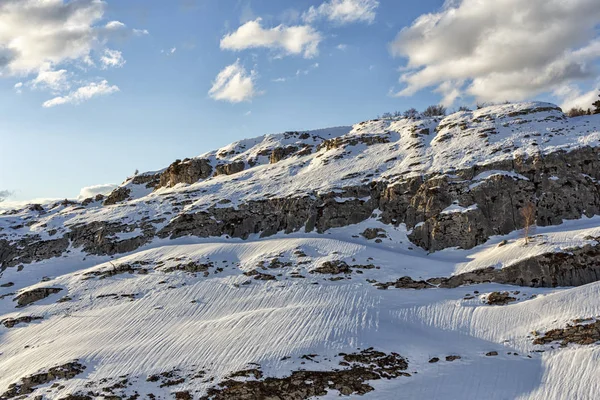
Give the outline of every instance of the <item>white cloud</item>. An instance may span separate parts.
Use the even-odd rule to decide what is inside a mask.
[[[99,31],[94,26],[103,16],[106,4],[102,1],[94,0],[85,0],[66,2],[62,0],[49,0],[45,1],[31,0],[3,0],[0,4],[0,49],[3,49],[0,56],[0,67],[9,75],[20,75],[36,72],[50,64],[55,65],[68,61],[81,59],[90,53],[94,47],[100,44]]]
[[[278,77],[280,78],[276,78],[271,81],[278,83],[282,83],[287,81],[287,78],[283,77]]]
[[[96,185],[82,188],[78,197],[79,200],[83,200],[88,198],[92,198],[99,194],[103,195],[107,195],[111,193],[115,189],[119,186],[118,185],[112,184],[99,184],[101,185]]]
[[[125,29],[126,27],[127,26],[123,23],[119,21],[110,21],[105,25],[105,29],[110,30],[116,30]]]
[[[244,101],[248,101],[258,94],[254,88],[256,73],[255,71],[247,72],[238,59],[235,63],[224,68],[217,76],[209,92],[209,96],[214,99],[236,103]]]
[[[80,88],[66,95],[53,98],[43,103],[43,107],[48,108],[65,104],[78,104],[97,96],[108,95],[119,91],[118,87],[114,85],[109,85],[107,81],[105,80],[95,83],[94,82]]]
[[[589,109],[593,109],[592,103],[596,101],[600,92],[600,86],[587,92],[582,92],[576,85],[567,85],[557,89],[554,93],[556,96],[563,99],[561,107],[565,112],[573,108],[581,108],[585,110]]]
[[[597,0],[527,0],[448,0],[443,9],[437,13],[425,14],[416,19],[410,27],[404,28],[390,45],[391,54],[408,58],[406,69],[399,81],[406,86],[396,95],[407,96],[425,88],[434,87],[445,96],[446,101],[466,93],[481,101],[522,100],[569,84],[574,80],[592,78],[596,72],[593,64],[600,56],[600,41],[595,28],[600,20],[600,8]]]
[[[308,23],[312,23],[318,19],[323,18],[341,25],[350,23],[359,22],[373,23],[376,16],[376,10],[379,5],[379,1],[375,0],[329,0],[317,7],[311,6],[302,16],[303,20]]]
[[[53,91],[57,91],[68,90],[70,87],[70,85],[67,78],[68,74],[67,70],[63,69],[55,71],[55,70],[44,69],[39,71],[37,77],[30,81],[29,84],[32,88],[37,89],[47,89]]]
[[[253,48],[263,47],[265,48],[282,50],[286,54],[298,55],[302,54],[306,58],[312,58],[318,54],[318,46],[322,39],[321,34],[308,25],[290,26],[280,25],[274,28],[266,29],[261,26],[262,18],[257,18],[256,20],[248,22],[239,27],[236,31],[225,36],[221,39],[220,46],[223,49],[238,51]]]
[[[100,59],[103,69],[110,67],[122,67],[126,62],[123,57],[121,52],[117,50],[105,49],[104,54]]]
[[[344,44],[339,44],[335,47],[339,50],[342,51],[346,51],[348,49],[348,45]]]
[[[149,35],[149,31],[145,29],[133,29],[132,31],[134,35],[139,36]]]
[[[17,82],[14,86],[15,92],[18,94],[22,94],[22,92],[23,82]]]
[[[146,30],[130,30],[120,21],[103,22],[107,5],[105,0],[0,0],[0,77],[21,77],[31,78],[27,83],[28,87],[56,92],[64,92],[70,90],[71,85],[68,81],[89,67],[95,67],[94,59],[99,60],[101,68],[122,66],[124,62],[121,52],[105,48],[110,39],[146,34]],[[59,98],[69,98],[70,94]],[[16,88],[19,94],[22,88]],[[82,67],[77,69],[72,66]]]

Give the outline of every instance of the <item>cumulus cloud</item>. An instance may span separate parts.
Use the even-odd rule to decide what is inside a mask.
[[[100,59],[100,60],[104,69],[111,67],[122,67],[126,62],[122,55],[122,52],[117,50],[105,49],[104,54]]]
[[[99,194],[103,195],[107,195],[111,193],[115,189],[119,186],[118,185],[112,184],[99,184],[101,185],[96,185],[82,188],[78,197],[79,200],[87,199],[88,198],[92,198]]]
[[[444,96],[446,103],[466,93],[481,101],[521,100],[568,85],[575,80],[591,78],[596,74],[594,63],[600,56],[600,40],[597,36],[596,26],[600,20],[600,8],[597,0],[527,0],[448,0],[440,12],[422,15],[401,31],[390,45],[391,54],[406,57],[408,61],[400,80],[405,87],[396,94],[402,96],[411,95],[425,88],[433,87]]]
[[[42,70],[38,73],[37,77],[30,81],[29,84],[32,87],[36,89],[48,89],[54,91],[68,90],[70,86],[68,79],[68,73],[66,69],[56,70]]]
[[[373,23],[376,16],[376,10],[379,5],[379,1],[375,0],[329,0],[316,7],[312,6],[301,16],[305,22],[310,23],[322,18],[341,25],[350,23],[359,22]]]
[[[302,55],[306,58],[312,58],[318,54],[318,46],[322,39],[321,34],[309,25],[288,26],[282,25],[268,29],[261,26],[262,18],[258,18],[242,25],[234,32],[224,36],[220,42],[221,49],[238,51],[253,48],[257,48],[261,47],[283,51],[287,55]]]
[[[72,92],[64,96],[58,96],[43,103],[43,107],[48,108],[65,104],[78,104],[94,97],[111,94],[119,91],[118,87],[114,85],[109,85],[107,81],[104,80],[99,82],[93,82],[85,86],[83,86]]]
[[[258,94],[255,89],[255,84],[256,72],[252,70],[249,74],[246,69],[241,65],[239,59],[234,63],[224,68],[217,76],[209,92],[210,97],[217,100],[227,101],[233,103],[237,103],[251,100],[254,96]]]
[[[56,65],[66,61],[79,59],[88,55],[94,46],[98,44],[98,33],[94,26],[103,16],[105,8],[105,2],[96,0],[83,0],[66,2],[62,0],[41,1],[33,0],[3,0],[0,4],[0,58],[0,64],[6,73],[14,75],[25,74],[36,72],[50,64]]]
[[[598,95],[600,92],[600,86],[587,92],[582,92],[576,85],[569,85],[558,88],[554,93],[556,96],[563,99],[561,107],[565,112],[573,108],[592,109],[592,103],[598,100]]]
[[[26,87],[54,92],[67,92],[71,86],[68,79],[75,79],[77,70],[68,68],[74,64],[82,64],[88,67],[96,66],[95,59],[102,68],[122,66],[125,62],[121,53],[107,48],[106,44],[112,39],[143,35],[149,33],[144,30],[130,30],[120,21],[103,22],[107,3],[103,0],[0,0],[0,77],[34,77],[26,82]],[[68,99],[70,94],[56,99]]]

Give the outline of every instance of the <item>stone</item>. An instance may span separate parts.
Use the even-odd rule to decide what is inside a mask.
[[[63,290],[62,288],[36,288],[20,293],[12,300],[17,302],[18,307],[23,307],[35,302],[43,299],[51,295],[59,292]]]

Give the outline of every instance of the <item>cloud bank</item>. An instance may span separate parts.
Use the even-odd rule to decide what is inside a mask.
[[[436,13],[420,15],[411,26],[404,28],[390,45],[390,51],[394,56],[405,57],[408,61],[400,80],[405,87],[396,94],[400,96],[410,96],[423,89],[432,87],[443,95],[446,104],[463,95],[473,96],[480,101],[523,100],[542,93],[564,89],[574,81],[592,78],[597,74],[594,64],[600,57],[600,39],[596,28],[600,19],[600,7],[597,0],[492,0],[448,0],[442,10]]]

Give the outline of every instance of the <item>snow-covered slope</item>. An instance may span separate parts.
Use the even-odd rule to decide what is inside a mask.
[[[0,213],[0,398],[99,399],[175,398],[246,399],[293,399],[353,397],[377,399],[420,398],[443,399],[595,399],[599,391],[600,285],[594,278],[600,261],[600,218],[592,200],[573,209],[544,199],[581,182],[574,192],[596,193],[595,163],[600,136],[599,116],[566,119],[556,107],[540,102],[496,106],[436,119],[363,122],[352,127],[272,135],[241,141],[191,160],[178,161],[166,169],[129,178],[106,204],[103,198],[28,207]],[[535,228],[527,244],[517,221],[507,229],[491,230],[471,247],[422,248],[413,243],[420,226],[477,228],[497,220],[481,212],[500,204],[480,196],[501,197],[502,191],[513,190],[510,204],[531,185],[541,222],[545,210],[559,210],[561,217]],[[567,287],[523,281],[532,274],[586,285]],[[524,269],[520,287],[500,282],[514,282],[515,269]],[[318,215],[313,229],[298,214]],[[426,207],[414,199],[426,193]],[[226,229],[205,230],[221,223]],[[544,164],[527,163],[541,157]]]

